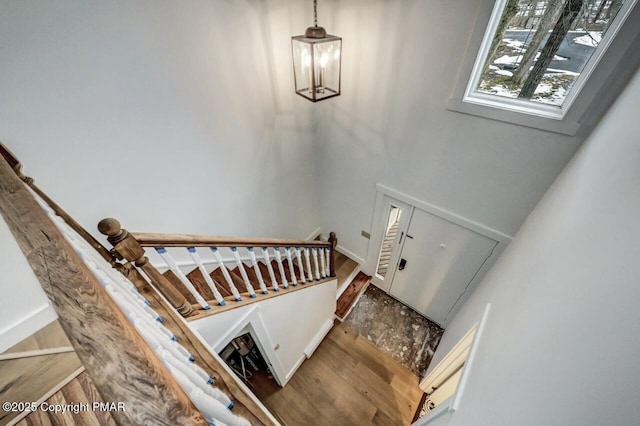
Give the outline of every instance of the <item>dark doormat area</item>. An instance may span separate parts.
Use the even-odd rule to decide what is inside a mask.
[[[352,327],[383,351],[387,353],[411,371],[422,378],[427,369],[444,331],[441,327],[389,296],[385,292],[370,284],[347,317],[344,322]]]

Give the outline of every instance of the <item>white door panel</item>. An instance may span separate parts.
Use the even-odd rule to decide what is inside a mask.
[[[407,262],[403,270],[396,270],[390,290],[390,294],[441,325],[455,304],[484,263],[490,256],[497,242],[492,239],[419,209],[414,209],[401,251],[401,258]]]

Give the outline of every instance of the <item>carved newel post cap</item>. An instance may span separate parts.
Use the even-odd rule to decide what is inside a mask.
[[[109,237],[113,237],[119,235],[122,231],[121,225],[119,221],[114,218],[105,218],[98,223],[98,229],[100,233]]]

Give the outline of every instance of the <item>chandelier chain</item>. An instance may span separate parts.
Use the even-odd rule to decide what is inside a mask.
[[[318,26],[317,13],[317,0],[315,0],[313,1],[314,13],[314,26],[316,27]]]

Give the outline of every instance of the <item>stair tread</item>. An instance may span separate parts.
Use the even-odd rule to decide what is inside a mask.
[[[371,278],[371,277],[360,271],[357,276],[353,279],[337,301],[336,315],[341,319],[345,319],[344,318],[359,296],[366,288]]]
[[[200,294],[206,300],[211,300],[215,298],[212,292],[199,269],[195,268],[190,272],[186,275],[189,280]]]
[[[211,278],[217,283],[220,290],[221,294],[229,296],[233,295],[220,268],[217,268],[210,272]]]

